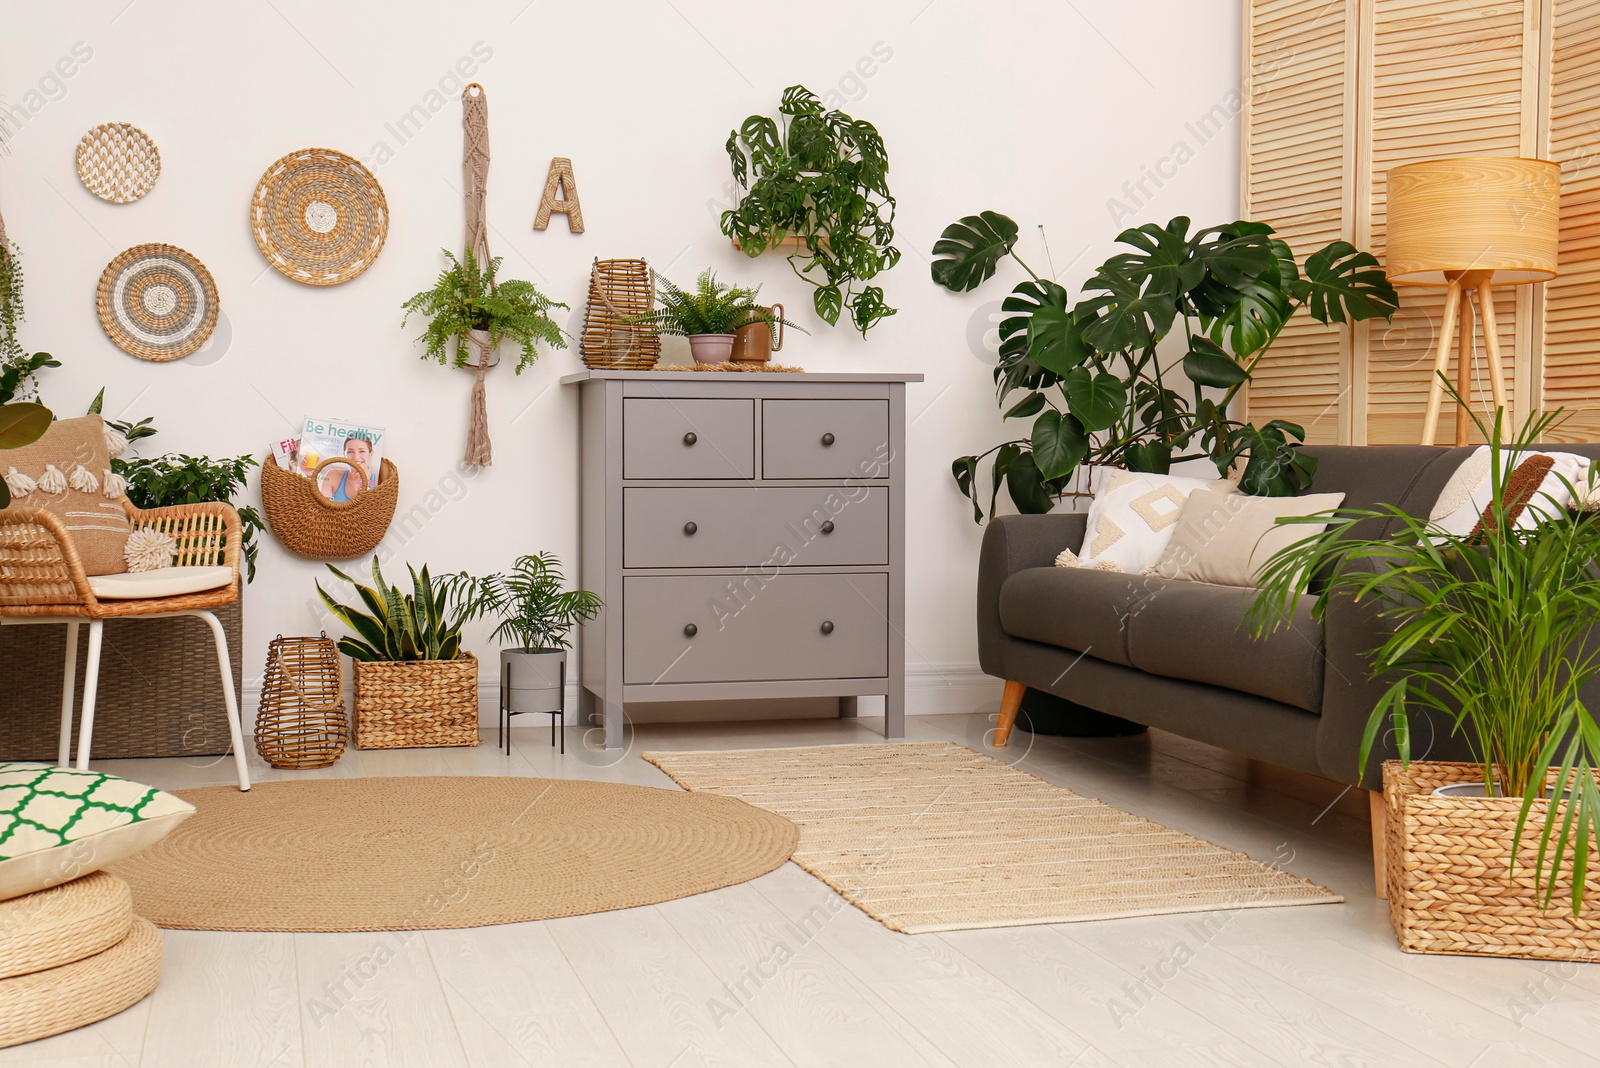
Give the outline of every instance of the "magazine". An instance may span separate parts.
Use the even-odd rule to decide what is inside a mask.
[[[374,488],[379,482],[385,433],[385,429],[331,419],[311,417],[306,419],[299,443],[299,473],[310,478],[319,464],[330,458],[343,458],[360,468],[366,477],[362,481],[350,468],[342,464],[328,466],[318,478],[318,491],[332,500],[341,502],[351,500],[364,490]]]
[[[271,450],[279,468],[298,473],[299,451],[300,442],[298,438],[286,438],[272,444]]]

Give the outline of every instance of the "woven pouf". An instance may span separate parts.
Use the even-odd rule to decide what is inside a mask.
[[[150,922],[136,917],[127,936],[121,942],[98,954],[59,967],[0,980],[0,1047],[16,1045],[92,1024],[131,1007],[154,990],[160,979],[163,945],[159,930]]]
[[[131,890],[123,880],[102,871],[45,890],[0,902],[0,980],[54,968],[106,951],[126,937],[133,921]]]

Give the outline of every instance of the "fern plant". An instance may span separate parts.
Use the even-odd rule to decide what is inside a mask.
[[[600,597],[586,590],[564,590],[565,581],[559,560],[552,552],[517,557],[509,572],[467,579],[463,606],[468,619],[489,614],[499,618],[499,624],[492,634],[494,640],[513,640],[524,650],[539,651],[570,647],[570,631],[577,623],[595,618],[602,607]]]
[[[712,270],[707,269],[698,276],[693,291],[685,291],[663,276],[655,275],[661,307],[648,313],[628,317],[625,322],[645,326],[661,334],[686,336],[731,334],[751,322],[766,321],[771,325],[777,319],[768,309],[756,304],[758,290],[718,283]]]
[[[356,660],[366,662],[403,662],[459,659],[463,654],[460,629],[468,617],[463,607],[463,586],[469,581],[465,575],[448,575],[433,580],[426,565],[419,572],[408,564],[413,589],[408,595],[385,581],[376,556],[372,562],[373,586],[362,584],[330,564],[329,571],[355,588],[364,609],[337,602],[316,582],[318,594],[329,610],[356,634],[338,639],[338,649]]]
[[[449,263],[432,288],[416,294],[402,305],[406,313],[402,327],[417,313],[430,321],[419,339],[426,344],[425,356],[447,366],[467,367],[469,352],[464,341],[469,331],[488,331],[497,345],[502,339],[512,341],[520,348],[517,373],[536,363],[538,341],[555,348],[567,347],[562,331],[548,313],[555,308],[567,309],[569,305],[548,299],[526,280],[496,280],[503,257],[493,257],[487,265],[480,265],[469,248],[460,260],[447,250],[443,252]],[[447,351],[453,338],[459,341],[453,359]]]

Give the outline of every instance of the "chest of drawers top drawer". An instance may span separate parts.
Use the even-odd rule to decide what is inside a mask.
[[[767,399],[762,402],[762,475],[769,479],[832,478],[887,479],[891,473],[892,451],[890,446],[889,407],[887,400],[859,399]]]
[[[751,479],[755,477],[755,400],[747,398],[714,399],[698,398],[626,398],[623,402],[623,477],[630,479]]]

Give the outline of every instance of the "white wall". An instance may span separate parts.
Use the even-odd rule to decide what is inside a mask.
[[[569,329],[578,332],[590,259],[638,254],[682,282],[707,264],[784,302],[813,333],[795,338],[782,357],[816,371],[911,370],[928,378],[911,389],[908,662],[915,684],[910,711],[951,710],[974,699],[973,590],[980,531],[949,479],[950,459],[1004,440],[992,393],[989,317],[1018,273],[1012,268],[975,295],[951,296],[928,279],[929,252],[942,227],[986,207],[1012,214],[1026,230],[1018,251],[1075,290],[1126,224],[1186,214],[1203,223],[1233,219],[1237,205],[1238,119],[1208,137],[1197,120],[1237,109],[1240,13],[1235,2],[927,0],[737,4],[729,0],[376,2],[87,0],[70,4],[7,4],[0,47],[0,92],[15,117],[12,154],[0,160],[0,205],[25,257],[29,316],[23,340],[64,360],[44,381],[44,398],[63,414],[78,414],[104,384],[110,415],[153,416],[162,431],[143,451],[257,455],[311,412],[385,424],[403,481],[402,512],[420,504],[436,513],[395,555],[440,569],[500,567],[524,550],[576,555],[576,394],[555,381],[581,366],[573,350],[551,353],[518,379],[503,367],[489,381],[496,465],[465,484],[454,473],[464,443],[471,376],[420,362],[398,307],[440,269],[439,247],[462,244],[460,105],[453,91],[419,133],[402,143],[389,128],[466,58],[490,93],[493,154],[488,214],[506,271],[573,305]],[[723,143],[730,128],[754,111],[774,112],[782,89],[798,81],[879,127],[890,151],[903,263],[882,281],[899,313],[862,338],[818,321],[782,258],[744,259],[719,235],[715,217],[729,198]],[[326,145],[370,160],[394,217],[382,258],[358,280],[328,290],[297,285],[267,268],[249,235],[247,205],[262,170],[284,152]],[[218,281],[224,319],[209,350],[168,366],[142,362],[115,349],[96,323],[93,290],[104,265],[123,248],[147,241],[174,242],[201,257]],[[164,172],[152,195],[127,207],[100,202],[78,184],[72,154],[83,132],[102,121],[132,121],[158,141]],[[287,555],[268,536],[247,612],[245,663],[253,680],[272,635],[316,630],[312,584],[322,565]],[[551,156],[573,159],[588,233],[530,229]]]

